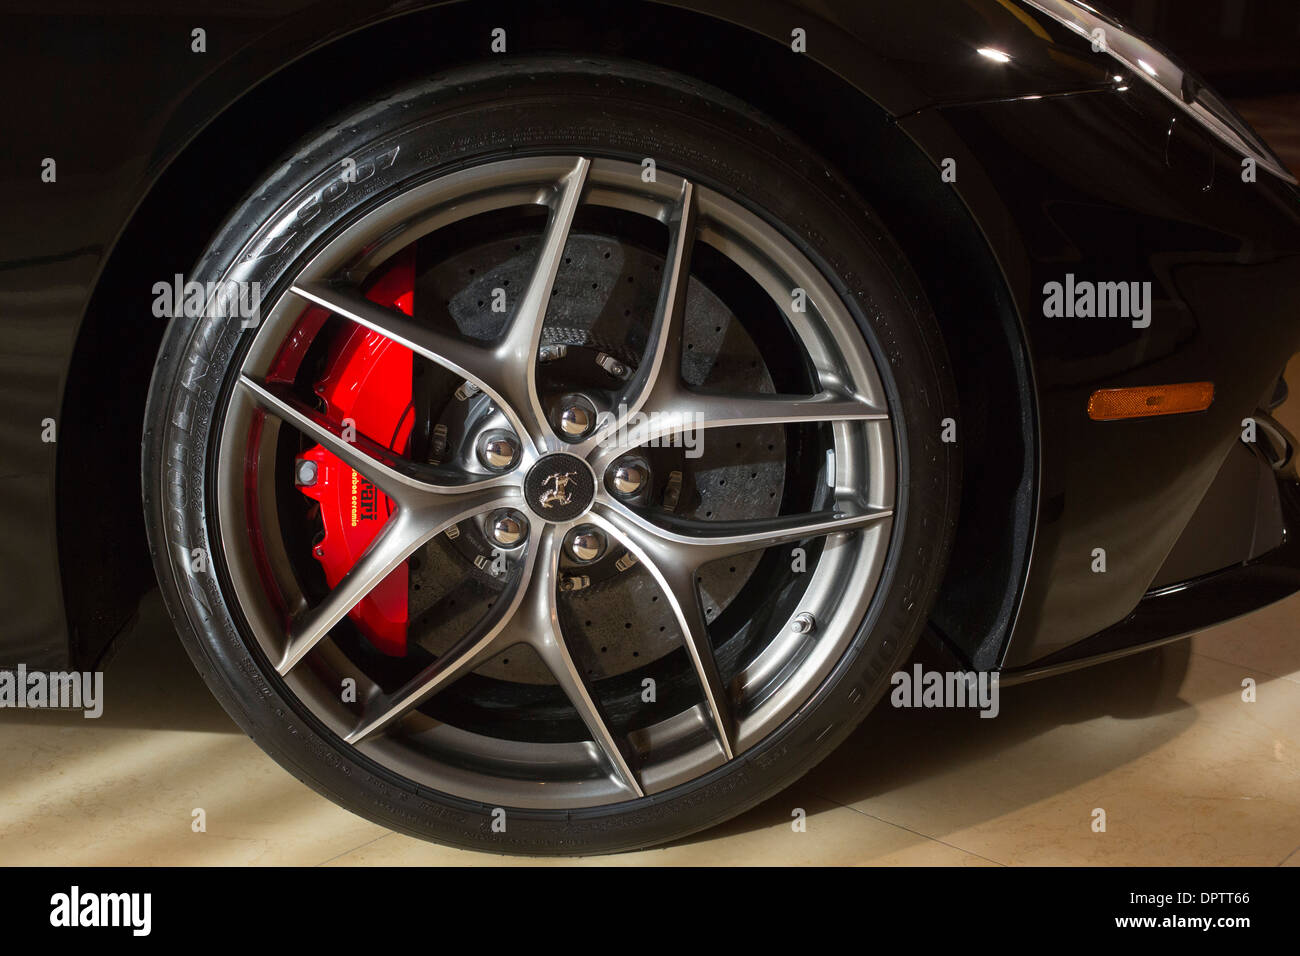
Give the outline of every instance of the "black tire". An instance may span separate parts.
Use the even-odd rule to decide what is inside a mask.
[[[275,674],[242,622],[220,573],[220,543],[211,534],[211,469],[218,414],[248,334],[237,320],[174,319],[161,347],[146,409],[143,456],[143,500],[152,553],[166,604],[195,665],[229,714],[266,752],[306,784],[353,811],[394,830],[460,847],[504,853],[589,854],[641,848],[712,826],[779,792],[833,750],[883,696],[891,676],[913,648],[940,585],[956,520],[960,472],[955,447],[940,440],[942,418],[956,414],[955,394],[943,341],[919,284],[880,221],[837,173],[781,128],[735,99],[682,77],[640,65],[602,61],[533,60],[466,69],[422,82],[355,110],[292,150],[232,214],[197,263],[191,279],[218,282],[247,255],[257,229],[284,212],[291,197],[348,156],[363,162],[381,140],[402,146],[395,163],[369,176],[299,228],[278,251],[255,260],[267,311],[302,258],[342,224],[412,182],[483,160],[560,148],[637,161],[648,154],[732,197],[774,224],[830,277],[867,338],[890,396],[898,459],[904,472],[886,567],[875,602],[839,663],[801,711],[770,737],[722,767],[676,789],[614,806],[568,811],[510,810],[506,833],[491,831],[491,806],[428,790],[366,759],[323,727]],[[198,547],[213,555],[214,574],[189,574],[186,558]]]

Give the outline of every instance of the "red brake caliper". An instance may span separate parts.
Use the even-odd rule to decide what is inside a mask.
[[[358,434],[368,437],[400,454],[405,454],[414,422],[412,399],[413,352],[374,332],[354,324],[332,345],[326,373],[313,388],[326,405],[328,419],[346,428],[350,420]],[[389,497],[336,456],[317,445],[298,457],[316,463],[316,481],[299,487],[304,494],[318,501],[325,535],[313,549],[331,589],[350,570],[396,509]],[[404,561],[348,613],[360,631],[377,649],[394,656],[405,656],[408,616],[408,567]],[[370,300],[413,316],[414,256],[404,255],[366,294]]]

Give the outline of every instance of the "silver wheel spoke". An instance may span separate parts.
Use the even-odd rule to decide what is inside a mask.
[[[651,512],[633,508],[609,500],[597,505],[603,516],[618,528],[621,536],[634,539],[662,561],[699,567],[708,562],[738,554],[796,541],[837,533],[852,531],[892,517],[891,509],[834,510],[733,521],[704,521],[679,517],[666,512]]]
[[[654,396],[675,394],[682,390],[681,373],[686,303],[692,257],[697,228],[697,214],[693,184],[684,180],[681,195],[668,220],[670,239],[659,295],[644,354],[637,370],[622,390],[615,404],[616,414],[580,446],[576,453],[585,454],[604,441],[616,430],[622,431],[626,425]]]
[[[692,254],[698,227],[693,184],[684,180],[679,200],[669,218],[670,242],[659,298],[642,362],[616,402],[617,413],[577,450],[582,455],[601,444],[606,445],[597,456],[597,467],[631,447],[683,432],[728,426],[796,423],[814,421],[860,421],[887,420],[887,413],[863,400],[826,391],[812,395],[730,394],[692,390],[681,379],[686,304]],[[616,432],[620,440],[615,444],[609,438]]]
[[[435,661],[392,694],[378,696],[368,703],[356,727],[345,739],[350,743],[356,744],[384,729],[437,693],[499,652],[519,642],[519,635],[502,636],[516,613],[527,591],[536,564],[536,548],[529,547],[522,563],[517,567],[510,585],[497,599],[493,606],[471,630]]]
[[[286,647],[277,668],[282,675],[289,672],[350,611],[391,572],[427,541],[452,525],[487,510],[512,503],[517,497],[500,489],[484,489],[473,493],[443,496],[432,496],[416,505],[401,508],[392,516],[353,566],[319,604],[299,615],[292,624]]]
[[[882,421],[888,419],[888,414],[863,400],[824,392],[809,396],[765,394],[738,395],[689,390],[683,386],[660,385],[644,409],[644,414],[619,434],[617,442],[608,442],[598,455],[594,464],[598,467],[631,448],[670,436],[714,428],[750,425],[788,424],[828,421]]]
[[[668,600],[682,632],[683,640],[700,683],[715,734],[727,760],[733,759],[736,750],[736,725],[730,694],[719,673],[713,647],[695,579],[698,565],[682,562],[667,548],[639,533],[613,513],[593,514],[588,516],[629,549],[654,577]]]
[[[456,494],[472,492],[506,484],[505,475],[482,479],[454,470],[410,461],[364,435],[358,434],[351,440],[344,438],[340,426],[300,401],[282,386],[260,383],[242,374],[238,383],[259,407],[302,432],[354,469],[399,504],[415,493]]]
[[[886,420],[889,415],[867,402],[854,398],[844,398],[827,391],[809,396],[769,394],[735,395],[697,391],[683,391],[664,409],[654,409],[670,421],[683,421],[687,427],[713,428],[743,425],[783,424],[817,421],[867,421]]]
[[[638,797],[644,794],[619,741],[611,729],[595,692],[569,651],[559,622],[556,598],[559,581],[558,565],[561,531],[549,524],[534,539],[537,549],[536,563],[520,606],[509,622],[505,639],[512,643],[524,642],[532,646],[549,670],[585,724],[604,760],[620,783]]]
[[[589,517],[623,543],[652,574],[671,603],[706,698],[718,737],[729,760],[735,753],[734,722],[729,692],[719,675],[696,582],[696,571],[708,562],[741,553],[827,534],[850,531],[890,517],[890,510],[868,510],[853,514],[834,511],[740,521],[705,522],[664,515],[660,525],[628,506],[606,501]]]
[[[557,443],[546,412],[542,406],[537,387],[537,359],[545,318],[558,272],[590,167],[590,161],[580,157],[569,174],[558,184],[536,262],[527,286],[511,316],[495,355],[500,367],[501,394],[515,410],[526,417],[524,428],[539,451],[556,447]]]
[[[559,622],[555,599],[558,582],[558,537],[554,527],[545,527],[529,550],[525,563],[503,601],[445,655],[395,693],[374,699],[347,740],[356,744],[383,729],[464,674],[506,648],[525,642],[534,648],[586,725],[600,754],[618,781],[636,796],[644,795],[623,749],[613,733],[596,694],[567,647]]]
[[[286,674],[357,604],[427,539],[401,511],[391,517],[378,536],[374,538],[353,567],[344,575],[321,603],[301,614],[294,620],[283,655],[277,666],[279,673]]]
[[[291,291],[304,299],[367,328],[470,381],[500,404],[504,403],[499,393],[503,378],[499,363],[491,348],[429,327],[397,310],[380,305],[365,298],[358,290],[322,281],[296,283]]]

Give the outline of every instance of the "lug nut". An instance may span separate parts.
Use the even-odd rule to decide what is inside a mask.
[[[794,632],[800,634],[806,634],[810,633],[816,628],[816,622],[814,616],[806,612],[801,612],[795,616],[790,626]]]
[[[556,418],[556,423],[559,430],[567,439],[576,440],[588,434],[595,425],[597,416],[595,407],[591,401],[580,395],[567,395],[562,399]]]
[[[570,555],[577,561],[581,563],[590,563],[600,558],[605,551],[606,545],[604,535],[596,528],[589,526],[584,526],[577,529],[569,539],[568,548]]]
[[[504,472],[513,467],[519,455],[519,443],[510,433],[497,431],[488,433],[481,441],[478,448],[478,456],[483,465],[493,471]]]
[[[624,497],[629,497],[638,493],[645,487],[649,474],[647,466],[638,459],[614,464],[610,474],[610,483],[615,493]]]
[[[494,543],[504,548],[514,548],[521,544],[528,535],[528,522],[519,512],[507,508],[492,515],[489,524],[489,534]]]
[[[589,432],[592,426],[593,418],[587,409],[580,405],[573,405],[562,410],[560,417],[560,427],[565,434],[572,437],[580,437]]]

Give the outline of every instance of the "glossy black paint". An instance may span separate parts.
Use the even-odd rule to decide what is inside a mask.
[[[1123,656],[1163,644],[1197,630],[1232,619],[1282,599],[1300,590],[1300,492],[1294,482],[1279,485],[1286,533],[1283,544],[1258,558],[1150,592],[1125,619],[1086,639],[1024,667],[1002,670],[1001,683],[1008,685],[1072,670],[1086,665]]]
[[[1140,83],[1115,84],[1110,65],[1048,18],[1011,2],[960,0],[867,4],[849,0],[686,0],[670,3],[443,4],[274,1],[249,6],[139,3],[88,16],[77,6],[9,16],[0,44],[0,73],[7,89],[33,92],[10,100],[0,170],[6,227],[0,237],[0,615],[0,662],[47,666],[94,659],[122,624],[150,573],[139,546],[135,463],[143,382],[161,329],[148,313],[148,284],[185,269],[244,187],[283,149],[342,103],[411,74],[487,56],[487,26],[506,25],[513,53],[552,51],[623,53],[691,72],[751,100],[800,132],[862,182],[936,189],[950,269],[934,251],[923,271],[962,350],[953,360],[968,367],[960,420],[982,419],[982,443],[998,449],[997,526],[965,525],[966,545],[948,583],[954,643],[976,665],[1024,668],[1117,624],[1138,605],[1213,481],[1239,429],[1300,343],[1300,207],[1295,189],[1267,176],[1243,185],[1234,156],[1192,126],[1173,124],[1172,107]],[[1158,301],[1153,326],[1042,318],[1041,287],[1070,270],[1081,277],[1152,281]],[[1219,387],[1214,406],[1202,415],[1119,423],[1091,423],[1082,410],[1094,387],[1207,379]],[[881,205],[890,229],[922,244],[928,229],[898,220],[907,204],[896,196]],[[984,347],[1008,380],[977,410]],[[938,185],[939,164],[957,159],[957,183]],[[39,440],[46,417],[59,420],[58,445]],[[1089,571],[1094,547],[1107,548],[1109,572]],[[208,53],[190,52],[190,30],[206,29]],[[807,30],[808,53],[789,52],[794,27]],[[57,158],[58,182],[40,182],[40,162]],[[1005,51],[1006,65],[974,54],[982,46]],[[997,558],[978,562],[982,542]]]
[[[1300,252],[1296,232],[1296,199],[1290,186],[1241,182],[1239,160],[1202,135],[1193,144],[1214,166],[1214,185],[1206,190],[1198,170],[1170,168],[1163,148],[1172,116],[1163,99],[1136,83],[1129,90],[1034,101],[949,108],[919,115],[909,126],[970,175],[963,195],[986,231],[1014,233],[1019,248],[1000,258],[1025,328],[1043,425],[1036,541],[1019,617],[1004,663],[1017,667],[1102,630],[1132,609],[1146,592],[1240,433],[1240,422],[1263,402],[1288,359],[1300,346]],[[1151,327],[1142,331],[1113,320],[1043,318],[1041,289],[1069,273],[1088,279],[1151,281],[1155,300]],[[1122,422],[1092,423],[1083,412],[1090,392],[1102,387],[1207,380],[1216,382],[1215,404],[1203,414]],[[1107,573],[1091,571],[1094,548],[1107,551]],[[1122,172],[1112,165],[1116,154],[1125,157]]]
[[[1235,98],[1293,92],[1300,87],[1300,59],[1297,55],[1297,8],[1293,0],[1250,0],[1244,3],[1227,0],[1106,0],[1105,8],[1142,35],[1154,38],[1176,52],[1198,73],[1207,78],[1218,92]]]

